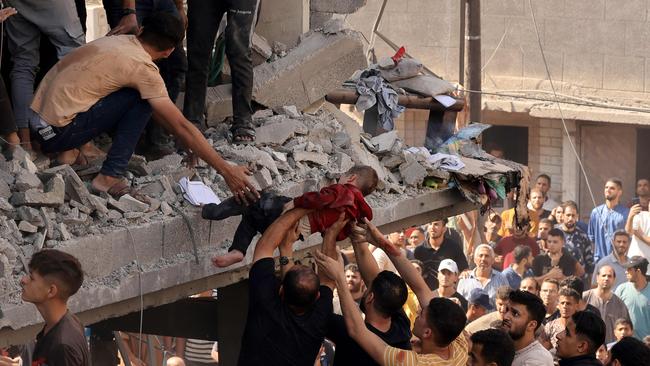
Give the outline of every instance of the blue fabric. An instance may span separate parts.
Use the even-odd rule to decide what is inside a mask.
[[[650,285],[646,285],[646,287],[640,291],[636,289],[633,283],[629,282],[621,285],[615,290],[615,294],[623,301],[628,309],[634,329],[634,336],[641,341],[645,336],[650,335]]]
[[[520,277],[518,273],[514,271],[512,267],[508,267],[508,268],[500,273],[505,277],[509,284],[512,289],[519,289],[521,281],[525,278],[535,276],[530,268],[524,274],[524,278]]]
[[[592,210],[588,227],[588,235],[590,240],[594,243],[595,249],[594,257],[596,262],[608,255],[612,252],[612,244],[613,234],[618,230],[623,230],[630,209],[620,204],[615,206],[611,211],[604,203]]]
[[[482,288],[487,292],[490,298],[490,303],[494,309],[495,305],[497,289],[502,286],[509,286],[508,280],[499,272],[493,269],[489,280],[484,287],[476,277],[475,272],[477,270],[473,270],[468,278],[460,280],[457,291],[465,298],[469,299],[471,290],[475,288]]]

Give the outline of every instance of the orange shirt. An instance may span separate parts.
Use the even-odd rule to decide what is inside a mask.
[[[513,232],[512,228],[514,219],[515,207],[510,209],[506,210],[501,213],[502,222],[501,227],[498,232],[498,235],[502,237],[512,236]],[[540,219],[537,213],[533,210],[528,210],[528,214],[530,219],[530,224],[529,237],[535,238],[537,235],[539,224]]]

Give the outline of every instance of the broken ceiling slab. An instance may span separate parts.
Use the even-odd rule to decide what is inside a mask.
[[[264,64],[255,68],[253,99],[257,102],[268,107],[275,107],[287,105],[295,105],[298,109],[302,109],[321,99],[329,92],[337,88],[356,71],[367,67],[367,63],[362,40],[360,33],[353,31],[347,31],[329,35],[318,32],[307,34],[300,44],[284,57],[273,62]]]
[[[325,12],[341,14],[349,14],[354,13],[361,8],[367,4],[367,0],[311,0],[310,5],[310,10],[313,12]]]

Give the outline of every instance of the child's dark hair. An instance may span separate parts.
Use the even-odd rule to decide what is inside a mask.
[[[344,174],[349,175],[357,175],[357,187],[360,189],[364,196],[366,196],[374,192],[376,189],[379,181],[377,173],[372,167],[364,165],[356,165],[350,169]]]
[[[154,47],[159,51],[164,51],[175,47],[180,44],[184,37],[184,27],[182,21],[178,17],[171,14],[159,11],[153,13],[144,19],[142,32],[139,36],[139,39],[148,44]]]
[[[34,253],[29,263],[29,271],[38,273],[41,276],[54,281],[60,293],[59,297],[66,300],[77,292],[83,283],[83,273],[80,262],[73,256],[67,253],[53,249],[45,249]]]

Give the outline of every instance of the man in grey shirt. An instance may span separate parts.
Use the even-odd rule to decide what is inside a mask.
[[[583,293],[583,299],[586,303],[590,304],[598,309],[606,326],[606,343],[614,342],[615,338],[614,333],[615,323],[617,319],[622,318],[629,319],[629,312],[624,302],[612,292],[616,278],[616,274],[613,268],[608,265],[600,267],[597,276],[597,287]]]
[[[613,286],[613,291],[621,284],[627,281],[625,273],[627,269],[623,266],[628,262],[628,252],[630,245],[631,239],[629,234],[622,230],[615,232],[613,237],[612,244],[613,249],[611,253],[600,260],[596,264],[592,278],[592,285],[596,285],[597,281],[597,273],[602,266],[609,265],[614,269],[616,276],[615,282]]]

